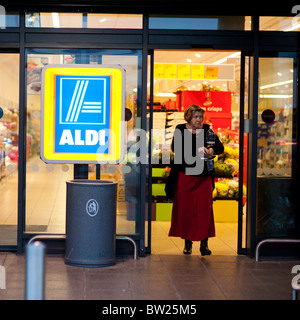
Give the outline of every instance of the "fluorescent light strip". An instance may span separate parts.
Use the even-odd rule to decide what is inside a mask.
[[[274,94],[262,94],[258,96],[261,98],[273,98],[277,99],[284,98],[289,98],[293,97],[293,95],[289,95],[279,94],[278,95]]]
[[[155,95],[158,97],[176,97],[176,95],[172,93],[159,93]]]
[[[282,30],[285,32],[294,30],[299,28],[300,27],[300,23],[296,23],[298,24],[293,24],[292,27],[290,27],[286,29]]]
[[[240,56],[241,52],[236,52],[232,54],[213,63],[214,64],[220,64],[227,61],[228,58],[233,58],[239,56]]]
[[[293,80],[287,80],[289,81],[284,81],[271,84],[267,85],[261,86],[260,87],[261,90],[274,87],[283,85],[293,83]]]
[[[52,15],[53,24],[54,28],[60,28],[60,24],[59,17],[58,13],[53,12]]]

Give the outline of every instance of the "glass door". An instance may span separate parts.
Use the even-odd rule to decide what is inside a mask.
[[[245,188],[246,196],[243,201],[239,201],[239,237],[238,249],[239,253],[248,253],[253,256],[258,242],[266,238],[280,238],[285,239],[299,236],[299,227],[296,215],[297,202],[296,195],[297,132],[298,128],[296,113],[297,103],[297,58],[295,53],[278,52],[272,55],[268,54],[243,55],[241,67],[244,81],[240,83],[245,86],[240,91],[245,93],[241,100],[241,118],[243,112],[243,120],[240,136],[245,145],[239,149],[243,159],[239,167],[243,166],[243,184],[240,184],[240,200],[242,197],[242,188]]]
[[[259,61],[259,94],[257,130],[257,164],[256,221],[256,234],[257,240],[268,237],[277,238],[275,237],[286,238],[297,236],[296,202],[296,173],[297,163],[296,159],[297,147],[296,139],[297,137],[297,120],[296,116],[297,100],[297,65],[296,54],[286,53],[278,53],[278,55],[272,57],[268,56],[260,56]]]
[[[0,53],[0,204],[0,246],[15,246],[17,243],[17,220],[18,198],[18,154],[19,132],[19,53]]]
[[[40,158],[40,141],[39,137],[40,127],[40,117],[41,69],[47,64],[119,64],[126,69],[126,122],[124,151],[125,155],[124,161],[118,165],[95,165],[83,165],[85,173],[89,179],[97,179],[114,180],[118,182],[117,216],[117,234],[129,235],[138,240],[143,237],[140,233],[140,186],[142,182],[140,176],[141,161],[137,161],[137,144],[139,137],[138,133],[141,129],[141,106],[140,99],[141,77],[141,50],[118,50],[44,49],[28,49],[26,53],[27,71],[27,141],[26,176],[26,205],[25,230],[26,234],[45,233],[65,233],[66,181],[73,179],[74,175],[78,174],[76,166],[69,164],[45,164]]]

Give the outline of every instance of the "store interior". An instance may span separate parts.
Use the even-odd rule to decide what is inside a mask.
[[[210,247],[214,254],[237,254],[238,187],[239,179],[239,135],[240,113],[240,51],[184,50],[154,50],[153,106],[152,157],[152,189],[151,248],[153,253],[174,254],[181,253],[183,248],[183,239],[168,238],[172,206],[172,202],[165,200],[164,185],[172,159],[170,152],[170,144],[173,131],[178,123],[184,122],[183,117],[184,109],[190,104],[197,104],[206,109],[205,122],[211,124],[225,146],[225,153],[215,159],[215,169],[216,173],[213,205],[216,227],[216,237],[210,240]],[[66,180],[73,179],[73,164],[45,164],[39,159],[40,133],[40,72],[43,65],[50,63],[74,63],[72,56],[67,57],[53,56],[51,58],[41,55],[28,60],[27,67],[27,138],[26,173],[26,232],[35,233],[65,233]],[[3,114],[0,120],[0,155],[1,169],[0,192],[0,244],[16,244],[18,169],[19,59],[18,54],[0,54],[0,104]],[[259,116],[266,109],[274,109],[277,123],[284,118],[284,133],[280,134],[284,141],[290,141],[293,88],[293,59],[274,60],[261,57],[260,72],[260,91]],[[101,165],[101,179],[110,179],[119,181],[117,223],[117,233],[134,233],[136,229],[134,218],[131,213],[132,205],[126,196],[126,185],[128,170],[128,165],[124,162],[119,165]],[[290,175],[291,151],[289,144],[285,144],[282,153],[277,152],[277,145],[272,149],[275,156],[270,155],[269,143],[260,138],[258,174]],[[126,107],[132,111],[132,123],[137,122],[136,111],[136,79],[128,77]],[[245,222],[246,184],[246,163],[244,163],[244,177],[243,200],[244,213],[243,226]],[[95,179],[95,165],[89,165],[89,179]],[[130,74],[130,58],[123,57],[125,68],[127,63]],[[150,115],[150,78],[148,88],[149,92],[148,119]],[[245,94],[245,105],[247,106],[248,94],[246,89]],[[282,130],[273,125],[274,132]],[[200,254],[195,249],[193,254]],[[246,60],[246,76],[248,65]],[[245,142],[244,153],[247,147]]]

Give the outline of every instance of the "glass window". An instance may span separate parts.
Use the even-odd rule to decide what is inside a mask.
[[[300,29],[300,19],[299,21],[297,17],[260,17],[259,24],[259,26],[260,30],[269,31],[299,31]]]
[[[19,14],[17,13],[6,13],[5,16],[5,27],[9,28],[10,27],[19,27]],[[2,25],[1,26],[2,28]]]
[[[295,190],[296,140],[296,119],[295,115],[296,109],[294,94],[294,58],[290,57],[276,57],[272,58],[259,58],[259,91],[258,120],[257,161],[257,221],[256,230],[258,236],[293,236],[295,229]]]
[[[83,17],[82,13],[59,13],[53,12],[51,13],[26,13],[26,27],[31,27],[52,28],[83,28]]]
[[[40,158],[40,129],[41,71],[44,66],[50,64],[77,64],[81,63],[90,64],[120,64],[126,71],[126,108],[131,116],[127,118],[124,150],[137,143],[136,129],[140,129],[140,119],[141,115],[139,90],[140,86],[141,58],[141,51],[127,50],[53,50],[33,49],[26,52],[27,62],[27,159],[26,186],[26,232],[65,233],[66,187],[66,181],[73,179],[73,165],[67,164],[45,164]],[[135,162],[134,148],[131,148],[131,155],[126,157],[120,165],[101,165],[101,179],[118,181],[117,218],[117,233],[135,234],[139,232],[139,224],[135,222],[139,214],[140,164]],[[89,165],[89,179],[96,179],[96,165]],[[127,161],[131,157],[131,161]]]
[[[127,14],[89,14],[85,15],[81,13],[59,13],[53,12],[51,13],[26,13],[26,27],[59,28],[107,28],[130,29],[141,29],[143,25],[143,15]]]
[[[17,219],[18,197],[18,145],[19,135],[18,131],[19,121],[19,54],[11,54],[1,53],[0,56],[0,201],[1,205],[0,214],[0,245],[17,245]]]
[[[251,17],[239,16],[197,16],[193,17],[173,16],[150,16],[149,21],[149,29],[171,29],[194,30],[251,30]]]
[[[143,20],[142,15],[128,14],[87,14],[87,27],[90,28],[107,28],[130,29],[141,29],[143,25]]]

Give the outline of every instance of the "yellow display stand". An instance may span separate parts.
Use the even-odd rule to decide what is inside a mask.
[[[238,222],[238,201],[234,200],[215,200],[217,201],[213,201],[214,221],[217,222],[230,222],[230,223],[234,222]]]
[[[156,203],[156,221],[171,221],[172,209],[173,203]]]
[[[234,200],[215,200],[217,201],[213,201],[214,221],[217,222],[226,222],[230,223],[234,222],[238,222],[238,201]],[[173,203],[156,203],[156,221],[171,221],[172,207]]]

